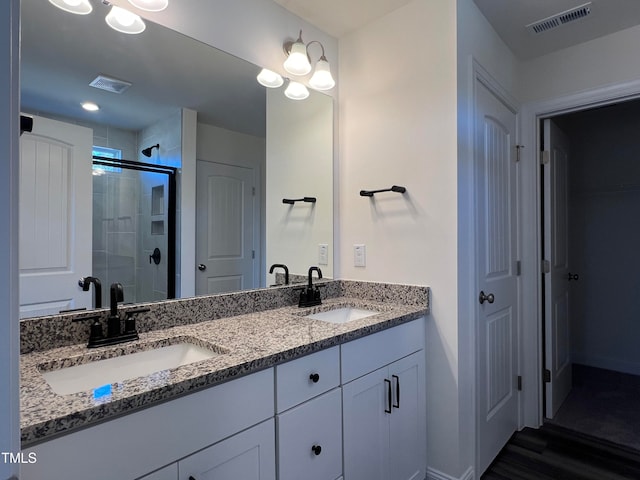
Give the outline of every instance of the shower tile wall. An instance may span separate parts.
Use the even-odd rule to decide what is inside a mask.
[[[137,266],[137,290],[149,300],[167,299],[167,267],[166,263],[167,255],[167,236],[168,186],[164,175],[142,173],[140,177],[140,187],[143,197],[138,219],[142,234],[139,239],[140,255],[140,260]],[[166,166],[181,167],[182,163],[182,112],[178,109],[175,114],[148,127],[140,132],[139,137],[141,149],[159,143],[160,149],[153,149],[151,157],[143,157],[140,152],[136,157],[142,162],[157,164]],[[163,195],[163,209],[162,214],[152,211],[152,195],[154,186],[159,191],[161,184],[164,188]],[[161,250],[162,258],[159,266],[149,262],[149,257],[157,246]],[[176,256],[177,260],[176,271],[180,272],[180,248],[179,225],[177,225],[176,246]],[[164,234],[152,233],[152,222],[163,222]],[[176,296],[180,295],[179,286],[181,281],[177,276],[176,283]],[[179,220],[179,192],[177,198],[178,202],[176,216]]]

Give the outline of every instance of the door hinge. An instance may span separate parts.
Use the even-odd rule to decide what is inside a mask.
[[[542,273],[549,273],[550,271],[550,262],[547,260],[543,260],[541,265]]]
[[[522,391],[522,376],[518,375],[517,380],[517,389],[518,391]]]
[[[516,145],[516,162],[519,162],[521,159],[521,150],[525,148],[525,146],[523,145]]]
[[[256,192],[256,188],[254,187],[252,187],[252,195],[255,196]]]
[[[519,260],[515,262],[515,274],[516,276],[520,276],[521,274],[521,260],[520,262]]]
[[[540,152],[540,163],[543,165],[549,164],[550,162],[550,152],[546,150],[544,150]]]
[[[255,259],[255,250],[252,250],[252,259]]]
[[[546,369],[545,369],[543,373],[544,373],[543,377],[544,383],[550,383],[551,381],[551,374],[550,370]]]

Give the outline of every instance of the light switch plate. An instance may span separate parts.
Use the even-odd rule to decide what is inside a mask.
[[[321,265],[328,265],[328,244],[319,244],[318,249],[318,264]]]
[[[366,267],[366,246],[363,244],[354,244],[354,266],[359,267]]]

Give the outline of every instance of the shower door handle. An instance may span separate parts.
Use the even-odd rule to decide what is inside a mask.
[[[206,265],[201,263],[202,264],[198,264],[198,267],[197,267],[199,271],[205,271],[207,269]]]
[[[152,255],[149,255],[149,261],[151,265],[152,261],[155,265],[159,265],[161,260],[161,253],[159,249],[160,248],[155,248]]]

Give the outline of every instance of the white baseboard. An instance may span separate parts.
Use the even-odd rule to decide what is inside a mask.
[[[474,480],[474,472],[473,467],[469,467],[464,474],[460,477],[454,477],[446,474],[430,467],[427,470],[427,475],[426,480]]]

